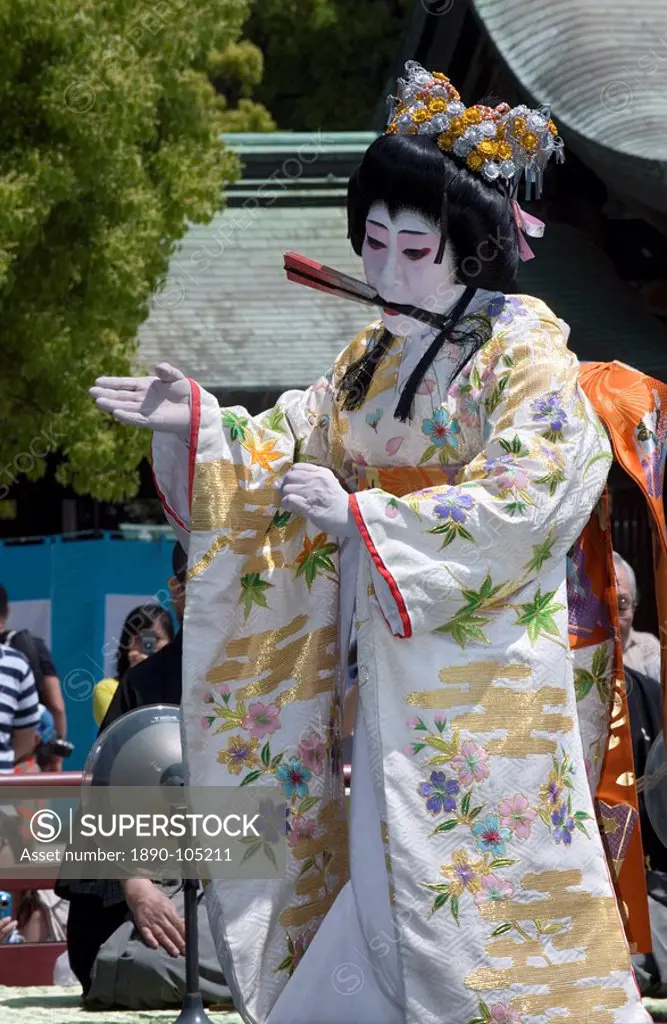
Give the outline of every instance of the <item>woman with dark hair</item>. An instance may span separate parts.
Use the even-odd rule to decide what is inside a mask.
[[[101,379],[91,393],[122,422],[153,428],[153,465],[167,514],[189,544],[188,602],[184,636],[183,715],[191,783],[280,786],[287,804],[287,872],[276,880],[268,840],[254,855],[267,858],[264,881],[215,880],[205,888],[212,928],[236,1004],[252,1024],[540,1024],[560,1018],[645,1024],[593,803],[608,726],[609,631],[588,629],[583,665],[596,684],[575,689],[568,628],[567,553],[578,541],[602,494],[611,458],[609,439],[579,383],[579,363],[567,346],[568,329],[539,298],[511,294],[530,221],[513,198],[520,177],[539,187],[542,169],[561,145],[547,114],[524,107],[466,107],[449,81],[410,62],[385,134],[371,145],[349,185],[349,236],[383,313],[342,352],[330,371],[306,391],[287,392],[271,411],[255,418],[238,408],[220,411],[214,398],[171,366],[157,366],[155,378]],[[340,755],[341,699],[352,631],[356,635],[359,688],[348,848]],[[260,805],[268,837],[282,819],[265,799]],[[583,548],[577,566],[584,595],[592,595]]]
[[[101,724],[120,682],[124,677],[129,668],[133,667],[167,645],[174,637],[173,625],[169,612],[161,605],[149,603],[135,608],[127,615],[122,629],[116,656],[116,676],[101,680],[93,689],[93,714],[97,726]]]

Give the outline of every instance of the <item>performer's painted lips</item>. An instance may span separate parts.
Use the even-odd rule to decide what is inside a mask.
[[[399,315],[398,311],[386,308],[385,307],[384,312],[388,315],[395,316]]]

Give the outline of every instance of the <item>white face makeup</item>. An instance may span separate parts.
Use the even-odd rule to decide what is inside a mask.
[[[455,267],[451,245],[446,245],[441,263],[434,263],[440,242],[440,228],[416,212],[403,209],[392,218],[385,203],[374,203],[369,210],[362,252],[365,275],[368,282],[385,301],[421,308],[433,312],[446,312],[463,292],[465,286],[455,283]],[[385,327],[394,334],[408,337],[423,332],[424,326],[419,320],[384,310],[381,315]]]

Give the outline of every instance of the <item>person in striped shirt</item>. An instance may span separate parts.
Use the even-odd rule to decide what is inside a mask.
[[[25,656],[8,645],[0,644],[0,773],[7,773],[12,771],[15,761],[32,752],[35,744],[35,730],[40,720],[40,714],[37,691],[32,671]]]

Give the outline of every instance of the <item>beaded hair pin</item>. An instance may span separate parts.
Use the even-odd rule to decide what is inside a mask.
[[[491,182],[501,179],[511,184],[511,192],[515,191],[521,178],[525,177],[527,199],[533,185],[539,198],[543,170],[552,155],[558,162],[563,160],[563,142],[547,108],[537,110],[521,105],[512,108],[504,102],[494,108],[483,105],[466,106],[461,102],[460,95],[445,75],[439,72],[428,72],[416,61],[408,61],[405,66],[406,77],[398,80],[398,97],[390,97],[391,107],[386,134],[425,134],[433,137],[443,151],[452,153],[464,161],[468,168]]]

